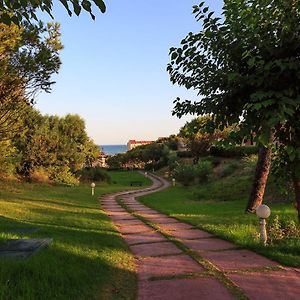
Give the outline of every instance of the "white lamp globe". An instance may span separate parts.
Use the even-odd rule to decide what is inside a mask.
[[[95,188],[95,183],[91,183],[91,187],[94,188]]]
[[[271,211],[270,209],[267,205],[263,204],[261,205],[259,205],[256,209],[256,215],[260,218],[265,219],[269,217],[271,213]]]

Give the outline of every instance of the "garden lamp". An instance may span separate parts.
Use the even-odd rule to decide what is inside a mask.
[[[93,197],[94,195],[95,184],[93,181],[91,184],[91,191]]]
[[[264,246],[266,246],[267,239],[266,224],[266,219],[270,216],[271,212],[270,208],[267,205],[263,204],[261,205],[259,205],[256,209],[256,214],[260,219],[259,223],[260,225],[260,239]]]

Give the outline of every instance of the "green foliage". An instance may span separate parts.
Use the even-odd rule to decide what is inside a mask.
[[[103,169],[99,167],[90,167],[88,168],[84,168],[77,173],[80,178],[81,183],[82,182],[87,182],[85,181],[92,182],[90,181],[102,182],[106,182],[111,183],[111,178],[106,170]]]
[[[22,26],[12,25],[8,26],[0,23],[0,88],[1,92],[0,97],[0,140],[11,138],[14,134],[19,132],[24,126],[22,119],[27,118],[28,106],[34,102],[34,96],[40,91],[50,92],[52,86],[54,82],[51,78],[52,74],[58,72],[61,63],[59,56],[59,52],[62,48],[58,24],[48,24],[46,27],[42,22],[34,25],[24,22]]]
[[[172,176],[181,183],[186,186],[193,185],[197,182],[200,183],[207,182],[209,176],[212,172],[212,165],[210,161],[204,160],[200,160],[197,164],[193,165],[185,164],[182,163],[177,165],[172,172]]]
[[[173,170],[172,175],[176,180],[186,186],[193,185],[195,182],[196,174],[195,169],[193,165],[181,164],[180,164]]]
[[[23,175],[27,175],[38,167],[43,167],[49,171],[49,177],[58,182],[62,177],[67,178],[61,182],[67,183],[69,180],[71,184],[70,172],[73,174],[82,168],[86,162],[90,164],[95,160],[99,152],[97,147],[88,137],[85,130],[85,124],[83,119],[77,115],[66,115],[65,117],[51,116],[42,116],[39,112],[32,110],[29,116],[25,121],[26,126],[26,130],[19,135],[15,137],[14,141],[16,148],[21,152],[21,161],[18,170]],[[61,177],[53,174],[52,168],[62,169],[61,173]]]
[[[20,154],[17,149],[13,146],[11,141],[9,140],[5,140],[7,141],[0,141],[0,178],[7,178],[14,177],[14,176],[16,172],[16,165],[19,163],[20,159]]]
[[[210,150],[210,154],[214,156],[229,158],[242,157],[252,155],[256,155],[258,152],[258,148],[255,146],[240,146],[228,147],[216,146],[212,146]]]
[[[203,115],[203,116],[196,118],[191,121],[186,123],[180,130],[179,136],[183,137],[187,146],[191,152],[193,156],[195,161],[198,161],[200,157],[208,154],[213,144],[218,141],[219,142],[227,137],[230,131],[235,129],[233,128],[227,128],[217,129],[214,123],[214,119],[209,115]]]
[[[176,145],[177,148],[177,138],[173,136],[169,138],[161,139],[157,141],[150,144],[146,145],[139,146],[125,153],[115,155],[109,158],[107,161],[108,164],[111,169],[125,169],[144,168],[147,170],[157,170],[168,165],[169,157]]]
[[[51,181],[58,184],[62,184],[70,186],[74,186],[79,185],[79,181],[71,171],[69,167],[66,165],[62,165],[64,166],[54,166],[50,167],[50,177]]]
[[[230,162],[232,163],[225,164],[223,168],[220,172],[220,176],[223,177],[225,177],[231,175],[237,170],[238,166],[237,162]]]
[[[206,160],[201,160],[195,165],[194,166],[195,172],[195,176],[199,183],[207,182],[210,174],[212,173],[212,164],[210,161]]]
[[[34,20],[38,21],[38,18],[36,14],[36,10],[38,9],[49,14],[53,18],[52,14],[53,4],[53,0],[43,0],[39,1],[33,0],[21,0],[13,1],[9,0],[5,0],[0,2],[0,21],[7,24],[14,23],[18,25],[24,20],[30,21]],[[84,1],[76,0],[58,0],[64,7],[69,15],[71,17],[74,12],[78,17],[83,9],[84,10],[89,13],[93,20],[95,19],[92,9],[92,3],[103,13],[106,11],[106,7],[104,1],[100,0],[82,0]]]
[[[193,157],[193,153],[190,151],[178,151],[177,154],[178,157],[181,158],[191,158]]]
[[[267,230],[268,238],[269,243],[274,244],[280,244],[280,242],[284,239],[299,239],[300,237],[300,230],[299,225],[297,225],[295,221],[292,220],[280,219],[278,215],[277,215],[269,221],[268,224]]]
[[[300,2],[287,0],[243,0],[241,1],[224,1],[223,18],[217,16],[202,4],[194,7],[193,12],[197,21],[202,23],[202,30],[197,33],[189,33],[182,41],[180,47],[170,49],[171,61],[167,68],[172,82],[197,91],[201,99],[195,102],[188,100],[183,101],[176,99],[173,113],[180,117],[189,113],[199,115],[209,114],[213,116],[216,128],[239,123],[239,130],[235,136],[237,140],[250,135],[255,131],[255,140],[258,145],[267,145],[270,141],[270,129],[274,132],[278,147],[287,168],[295,177],[300,178],[300,146],[299,142],[300,130],[300,91],[299,87],[300,73],[300,47]]]

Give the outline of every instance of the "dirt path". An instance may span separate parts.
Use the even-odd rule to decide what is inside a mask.
[[[138,300],[213,300],[218,299],[223,300],[230,299],[285,300],[300,299],[300,269],[282,267],[277,263],[246,249],[242,249],[234,244],[220,239],[191,225],[167,216],[147,207],[136,200],[137,197],[164,189],[169,186],[168,182],[156,176],[149,175],[153,182],[152,187],[141,190],[120,193],[104,196],[101,200],[102,209],[109,215],[128,244],[136,259],[138,278]]]

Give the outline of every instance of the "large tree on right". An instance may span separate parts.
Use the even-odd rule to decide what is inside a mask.
[[[295,0],[225,0],[221,19],[215,16],[203,2],[193,8],[196,20],[202,23],[202,30],[197,33],[190,33],[181,41],[181,46],[170,50],[171,60],[167,68],[172,82],[197,91],[199,95],[199,100],[194,102],[187,100],[176,99],[173,113],[180,117],[189,113],[198,115],[209,114],[213,116],[215,126],[221,129],[231,124],[240,123],[238,135],[245,137],[254,133],[256,141],[260,147],[259,158],[252,191],[247,208],[248,211],[253,211],[262,201],[264,191],[270,168],[271,156],[271,147],[277,147],[277,153],[281,158],[281,162],[293,179],[298,207],[298,216],[300,222],[300,146],[299,131],[300,101],[300,2]]]

